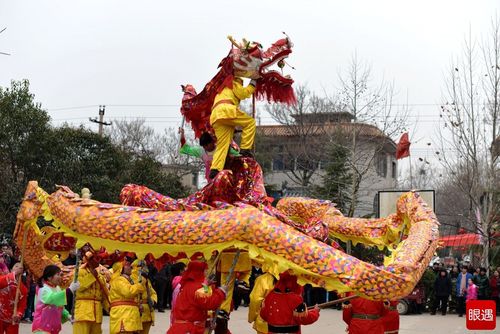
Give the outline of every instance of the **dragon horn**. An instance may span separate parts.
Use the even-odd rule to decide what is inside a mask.
[[[282,33],[285,35],[288,43],[289,47],[293,47],[293,44],[290,38],[286,33],[286,32],[283,31]]]
[[[232,45],[239,49],[243,49],[242,48],[236,40],[230,35],[227,36],[228,40],[232,43]]]

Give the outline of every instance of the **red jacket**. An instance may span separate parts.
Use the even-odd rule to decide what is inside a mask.
[[[384,325],[381,318],[389,311],[387,309],[381,301],[373,301],[359,297],[351,300],[349,305],[343,309],[343,320],[348,324],[348,334],[384,334]]]
[[[268,334],[279,332],[276,328],[280,328],[282,333],[287,326],[286,333],[300,333],[300,325],[306,325],[311,324],[318,320],[319,316],[319,310],[316,309],[310,310],[305,309],[305,305],[302,296],[294,292],[288,292],[284,293],[276,291],[276,289],[268,294],[264,300],[260,313],[262,319],[268,323]],[[304,310],[300,310],[301,306]],[[275,331],[272,330],[276,327]]]
[[[400,301],[390,301],[390,304],[389,309],[382,319],[384,326],[385,333],[395,334],[398,333],[399,329],[399,314],[396,308],[399,302]]]
[[[202,284],[198,281],[186,281],[188,282],[183,282],[176,300],[175,306],[173,310],[173,317],[175,320],[167,332],[167,334],[183,334],[187,333],[196,334],[204,334],[208,311],[217,309],[221,305],[225,298],[225,293],[219,288],[212,288],[212,292],[211,295],[201,295],[197,290],[202,289]]]
[[[0,276],[0,321],[7,322],[11,322],[13,317],[15,300],[17,288],[17,282],[13,273],[6,275]],[[20,286],[20,293],[17,308],[17,315],[21,318],[23,317],[27,304],[27,289],[22,283]]]

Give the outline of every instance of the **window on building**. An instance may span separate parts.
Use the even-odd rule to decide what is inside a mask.
[[[385,178],[387,175],[387,158],[385,153],[381,152],[382,153],[378,153],[376,159],[376,171],[378,175]]]
[[[392,178],[395,179],[397,178],[397,165],[396,161],[392,161]]]
[[[285,169],[284,153],[284,149],[283,145],[279,145],[277,148],[272,160],[272,170],[275,171],[281,171]]]
[[[275,171],[279,171],[284,170],[284,165],[283,156],[281,155],[277,156],[276,155],[273,159],[272,166],[272,170]]]

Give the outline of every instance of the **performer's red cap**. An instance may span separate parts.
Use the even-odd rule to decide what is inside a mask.
[[[188,265],[182,276],[181,282],[181,286],[184,282],[190,281],[201,282],[203,282],[205,278],[205,271],[207,268],[207,264],[206,262],[198,261],[191,261]]]
[[[300,294],[302,293],[302,288],[297,282],[297,278],[295,275],[291,275],[288,271],[286,271],[280,274],[280,278],[277,283],[276,282],[275,289],[276,289],[283,293],[288,292],[290,292]]]

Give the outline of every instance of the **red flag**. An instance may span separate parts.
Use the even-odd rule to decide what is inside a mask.
[[[408,133],[404,133],[401,137],[396,149],[396,158],[397,160],[410,156],[410,144],[411,144],[408,137]]]

